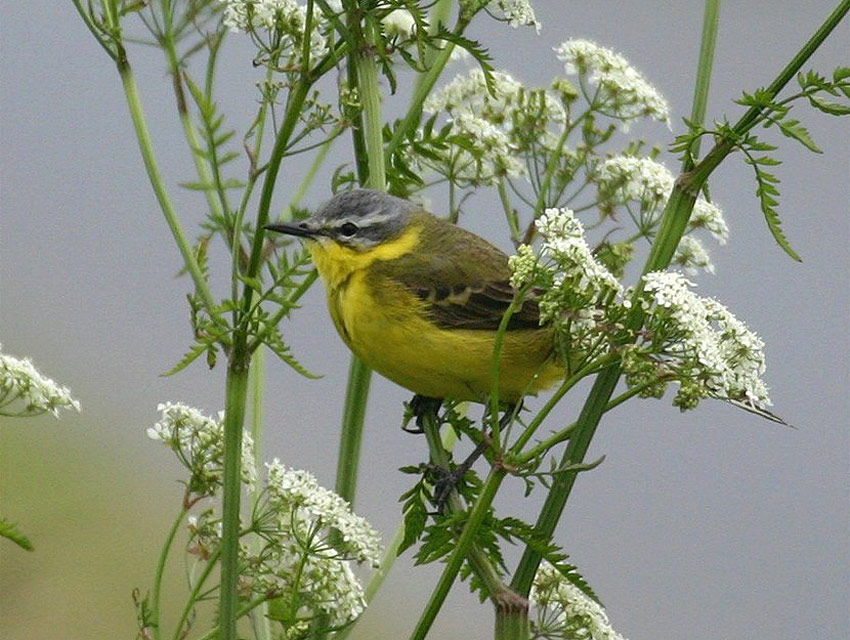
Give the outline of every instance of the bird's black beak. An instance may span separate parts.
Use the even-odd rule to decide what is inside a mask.
[[[297,224],[287,223],[276,223],[268,224],[263,227],[267,230],[282,233],[293,236],[308,238],[312,239],[319,235],[318,231],[309,227],[305,221]]]

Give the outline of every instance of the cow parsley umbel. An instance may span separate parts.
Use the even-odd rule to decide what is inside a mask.
[[[654,272],[644,276],[645,290],[649,295],[644,304],[646,319],[644,337],[624,365],[627,374],[643,371],[640,364],[650,361],[661,371],[670,375],[680,386],[673,403],[683,410],[695,407],[701,398],[712,397],[736,401],[756,409],[771,406],[767,385],[762,378],[766,368],[763,341],[723,305],[715,300],[698,296],[690,289],[694,285],[680,274],[673,272]]]
[[[146,431],[149,438],[160,441],[174,451],[180,461],[190,472],[190,478],[187,484],[187,491],[195,498],[212,496],[220,489],[223,477],[224,453],[224,443],[222,419],[223,413],[214,418],[204,415],[197,409],[184,404],[167,402],[156,407],[162,414],[160,421]],[[253,440],[248,432],[243,432],[242,445],[242,482],[252,486],[256,481],[256,472],[253,455]]]
[[[544,561],[538,569],[530,595],[530,601],[534,608],[534,637],[555,640],[624,640],[623,636],[613,629],[602,606],[590,598],[563,576],[555,567]]]
[[[80,403],[72,397],[68,388],[58,384],[53,380],[43,375],[37,370],[29,359],[21,359],[0,353],[0,415],[11,417],[30,417],[49,413],[58,418],[61,409],[80,411]]]

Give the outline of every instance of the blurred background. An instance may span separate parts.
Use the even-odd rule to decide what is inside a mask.
[[[2,213],[0,336],[4,353],[31,358],[43,373],[70,387],[84,408],[79,416],[0,421],[0,493],[3,513],[31,537],[34,554],[0,541],[0,638],[134,638],[133,588],[148,589],[160,544],[180,504],[182,472],[172,454],[145,437],[160,401],[183,401],[213,414],[223,407],[223,366],[210,371],[199,361],[177,377],[161,378],[192,342],[180,259],[144,174],[117,73],[67,1],[2,2],[0,209]],[[799,106],[800,116],[825,154],[813,156],[792,140],[780,140],[783,229],[804,261],[796,265],[771,240],[759,210],[750,169],[734,156],[714,175],[712,193],[730,221],[731,241],[712,252],[717,274],[698,277],[700,294],[717,296],[764,338],[775,409],[798,429],[783,428],[718,402],[682,415],[665,400],[633,402],[604,420],[588,456],[606,461],[580,478],[556,538],[605,602],[614,627],[632,640],[746,638],[850,638],[848,560],[848,136],[847,124]],[[662,127],[647,129],[646,138],[664,148],[683,127],[680,116],[689,114],[703,3],[534,0],[542,33],[483,20],[471,33],[490,46],[496,64],[526,83],[544,85],[562,71],[551,49],[568,38],[583,36],[621,52],[657,86],[673,106],[673,134]],[[333,486],[338,432],[349,357],[327,317],[321,286],[315,286],[283,331],[296,356],[322,379],[309,382],[268,357],[265,455],[314,472],[325,486]],[[769,82],[833,8],[833,1],[728,0],[723,6],[708,118],[735,120],[742,111],[731,100]],[[397,498],[412,481],[396,469],[425,459],[425,442],[398,429],[406,391],[376,376],[370,395],[357,509],[390,539],[400,516]],[[163,61],[157,50],[130,50],[159,159],[188,232],[203,218],[199,200],[176,185],[193,178]],[[439,567],[412,568],[409,553],[400,560],[360,628],[360,638],[405,638],[410,632],[438,575]],[[221,109],[240,132],[255,108],[252,51],[245,38],[233,36],[219,79]],[[492,611],[458,585],[435,626],[431,637],[482,639],[492,636]],[[808,66],[827,72],[848,61],[846,21]],[[467,223],[507,249],[502,222],[488,224],[486,208],[472,200]],[[499,511],[534,518],[538,501],[513,487],[498,504]],[[313,207],[328,196],[327,179],[319,179],[303,204]],[[282,204],[298,180],[284,168],[278,190]],[[552,426],[571,420],[578,407],[567,402],[552,419]],[[387,102],[388,113],[408,99],[403,95]],[[176,585],[183,567],[172,565]]]

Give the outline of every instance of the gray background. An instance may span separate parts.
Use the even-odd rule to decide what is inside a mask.
[[[209,372],[199,363],[175,378],[160,378],[191,341],[179,257],[146,181],[115,70],[66,1],[2,4],[2,331],[3,352],[31,356],[42,371],[71,387],[85,408],[80,416],[2,423],[2,510],[32,535],[38,549],[34,555],[3,548],[3,591],[0,635],[11,640],[38,637],[129,637],[134,633],[130,591],[149,584],[159,543],[179,502],[178,469],[171,456],[143,436],[159,401],[181,400],[213,412],[222,407],[223,368]],[[800,428],[788,430],[715,402],[683,415],[663,401],[634,402],[604,420],[589,456],[607,455],[604,465],[581,477],[557,536],[606,604],[614,626],[630,639],[848,638],[848,272],[847,123],[807,111],[801,116],[825,154],[813,156],[791,141],[781,140],[784,229],[805,262],[792,263],[771,241],[757,206],[751,174],[738,158],[731,158],[713,178],[713,194],[728,215],[731,242],[713,252],[718,275],[700,277],[700,292],[717,296],[765,338],[769,360],[767,377],[778,412]],[[496,64],[529,83],[546,83],[560,70],[551,48],[569,37],[588,37],[625,54],[671,102],[676,133],[689,109],[701,20],[701,3],[536,1],[542,34],[487,22],[474,33],[489,38]],[[322,483],[332,486],[348,355],[326,316],[321,287],[315,287],[284,332],[298,357],[323,379],[309,383],[269,360],[265,454],[315,472]],[[724,2],[709,117],[735,119],[742,110],[731,103],[742,91],[767,84],[832,8],[832,2],[737,1]],[[373,380],[357,509],[389,537],[400,513],[396,499],[410,482],[395,469],[425,457],[425,442],[398,429],[400,405],[410,394],[383,379]],[[176,120],[164,63],[154,50],[131,52],[164,174],[190,232],[201,216],[201,203],[175,186],[193,175]],[[407,554],[370,611],[361,637],[403,638],[412,627],[437,576],[437,568],[412,569]],[[220,77],[223,108],[239,129],[253,108],[251,50],[237,38]],[[438,620],[432,637],[491,637],[492,614],[459,585]],[[846,23],[811,63],[825,72],[848,60]],[[500,511],[533,517],[539,496],[524,501],[516,487],[499,504]],[[470,223],[504,246],[502,227],[476,216]],[[551,427],[572,419],[577,400],[562,405]],[[670,133],[656,126],[647,135],[662,146],[670,141]],[[321,180],[305,204],[314,205],[328,195]],[[284,169],[278,191],[285,195],[296,179]]]

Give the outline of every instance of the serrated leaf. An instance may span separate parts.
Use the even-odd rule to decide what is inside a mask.
[[[790,119],[777,121],[777,124],[781,132],[786,136],[797,140],[807,148],[816,153],[822,153],[822,150],[815,144],[808,131],[798,120]]]
[[[827,114],[841,116],[846,115],[850,115],[850,106],[836,102],[827,100],[817,95],[809,95],[808,97],[810,102],[814,107]]]
[[[195,344],[190,349],[173,368],[164,373],[160,374],[163,377],[168,377],[177,373],[185,369],[190,364],[208,350],[210,346],[206,344]]]
[[[837,67],[833,72],[833,83],[838,84],[844,80],[850,78],[850,67]]]
[[[406,504],[403,514],[404,535],[401,543],[399,546],[397,554],[399,556],[419,540],[423,534],[427,520],[427,510],[418,490]]]
[[[30,551],[34,550],[32,543],[18,528],[15,524],[9,521],[5,518],[0,517],[0,536],[9,540],[23,549]]]
[[[759,198],[761,208],[770,232],[777,243],[791,258],[797,261],[803,261],[790,245],[781,228],[781,222],[776,207],[779,203],[771,195],[778,195],[778,191],[771,183],[779,182],[777,178],[761,170],[753,160],[748,160],[755,170],[758,185],[756,194]]]

